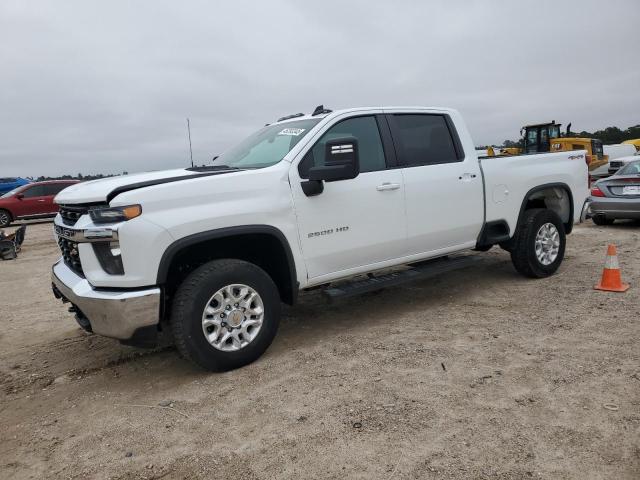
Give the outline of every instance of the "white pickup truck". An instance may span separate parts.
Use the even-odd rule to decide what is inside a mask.
[[[332,111],[319,107],[311,114],[290,115],[264,127],[204,167],[129,175],[82,183],[67,188],[55,198],[61,209],[55,220],[55,232],[63,255],[51,271],[54,295],[70,304],[78,322],[87,330],[131,344],[152,346],[161,330],[172,332],[179,353],[207,370],[224,370],[239,367],[257,359],[271,344],[279,324],[281,302],[294,305],[299,292],[322,285],[332,297],[351,294],[461,267],[471,255],[451,255],[466,250],[484,251],[497,244],[509,252],[517,272],[536,279],[555,273],[563,259],[566,237],[585,212],[585,202],[589,194],[587,163],[583,151],[479,159],[460,113],[446,108],[360,108]],[[388,274],[389,267],[405,266]]]

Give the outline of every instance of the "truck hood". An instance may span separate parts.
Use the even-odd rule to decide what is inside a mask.
[[[85,203],[108,202],[118,194],[127,191],[150,186],[204,176],[213,175],[228,172],[218,170],[205,172],[182,169],[173,169],[175,170],[155,171],[124,175],[78,183],[63,190],[53,200],[58,204],[74,204]]]

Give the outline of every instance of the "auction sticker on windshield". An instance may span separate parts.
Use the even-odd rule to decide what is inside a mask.
[[[306,130],[303,128],[286,128],[284,129],[278,133],[278,135],[297,136],[298,136]]]

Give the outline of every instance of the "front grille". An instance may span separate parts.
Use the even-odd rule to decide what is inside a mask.
[[[58,243],[61,250],[64,262],[68,266],[75,272],[80,276],[84,276],[82,267],[79,255],[78,247],[78,243],[72,241],[62,237],[58,237]]]
[[[89,210],[89,206],[83,205],[61,205],[59,210],[62,220],[65,225],[73,226],[81,216],[86,214]]]

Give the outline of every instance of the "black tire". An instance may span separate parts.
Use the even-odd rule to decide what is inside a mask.
[[[261,356],[270,345],[278,329],[281,312],[281,305],[278,290],[270,276],[260,268],[248,262],[231,259],[209,261],[192,272],[179,287],[173,301],[170,320],[177,349],[184,358],[209,371],[227,371],[247,365]],[[264,306],[264,317],[262,325],[256,337],[249,344],[237,351],[229,352],[219,350],[211,345],[206,339],[202,329],[202,316],[204,309],[212,295],[225,286],[234,284],[244,284],[255,290],[261,298]]]
[[[2,209],[0,209],[0,228],[8,227],[11,224],[12,220],[12,216],[10,212],[6,210]]]
[[[556,272],[562,262],[564,256],[566,244],[566,237],[563,223],[556,213],[547,209],[531,209],[525,211],[516,231],[511,247],[511,260],[516,270],[521,274],[527,277],[534,278],[542,278],[547,277]],[[537,257],[535,250],[535,244],[536,236],[540,228],[547,223],[552,223],[556,228],[559,235],[559,242],[558,253],[556,259],[548,265],[544,265]]]
[[[604,215],[600,214],[592,217],[592,219],[593,223],[600,226],[611,225],[614,223],[614,219],[608,218]]]

